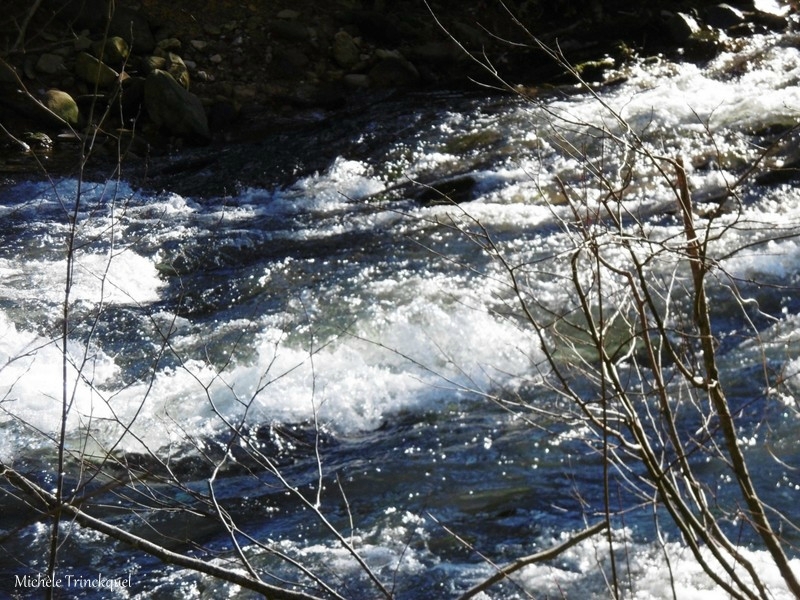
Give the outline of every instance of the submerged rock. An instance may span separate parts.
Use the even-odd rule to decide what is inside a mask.
[[[470,201],[474,199],[474,192],[478,182],[475,176],[468,174],[464,174],[438,180],[426,185],[422,191],[414,197],[420,203],[425,205],[434,204],[458,204]]]

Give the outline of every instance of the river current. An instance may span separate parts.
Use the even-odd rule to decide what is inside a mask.
[[[635,132],[657,153],[685,158],[699,213],[760,158],[767,141],[796,124],[800,113],[800,39],[784,35],[752,38],[704,66],[653,60],[627,68],[624,80],[593,95],[579,90],[546,91],[530,101],[509,95],[427,94],[390,100],[357,117],[363,130],[348,138],[326,168],[260,188],[246,187],[230,172],[230,194],[211,198],[141,190],[124,181],[16,181],[0,189],[0,457],[45,485],[52,484],[62,393],[60,344],[70,211],[79,197],[70,310],[68,447],[88,464],[98,464],[105,453],[154,475],[133,492],[98,497],[94,510],[143,535],[159,529],[174,549],[223,563],[232,553],[229,533],[195,513],[166,510],[171,501],[192,505],[186,490],[208,493],[209,465],[229,453],[229,464],[215,476],[216,498],[250,538],[238,537],[253,563],[276,580],[297,575],[280,556],[302,562],[350,599],[379,597],[362,570],[307,506],[249,461],[244,447],[227,447],[232,421],[279,467],[292,487],[320,500],[320,509],[400,599],[452,598],[494,573],[492,566],[553,546],[596,520],[602,511],[601,465],[579,426],[557,419],[558,401],[540,385],[543,356],[537,337],[516,313],[503,267],[474,234],[485,227],[512,264],[538,265],[526,283],[542,305],[565,306],[574,302],[556,260],[571,248],[570,215],[558,181],[591,197],[598,191],[580,160],[555,139],[555,130],[613,171],[629,164],[592,131]],[[797,401],[800,339],[800,193],[791,177],[770,170],[798,158],[797,138],[790,134],[739,189],[738,208],[721,216],[731,224],[709,249],[758,309],[748,321],[712,288],[724,376],[732,398],[754,402],[741,421],[741,433],[765,497],[785,510],[800,498]],[[74,578],[130,578],[131,586],[112,590],[73,586],[63,598],[249,598],[248,592],[154,560],[72,524],[64,541],[60,570]],[[625,543],[625,598],[672,598],[671,577],[684,598],[721,598],[677,535],[656,546],[651,510],[628,508],[613,534]],[[608,598],[606,545],[594,538],[485,592],[482,598]],[[29,516],[18,496],[4,489],[0,557],[0,593],[30,597],[15,578],[44,572],[49,529]],[[639,164],[626,202],[655,239],[668,239],[682,234],[672,190],[649,165]],[[776,598],[789,598],[758,545],[744,542],[742,550],[760,562]],[[783,374],[781,390],[764,390],[763,363]],[[171,467],[186,489],[164,483],[156,458]],[[89,473],[72,464],[67,482],[78,487]],[[449,192],[460,204],[444,203],[430,186]],[[514,409],[510,398],[538,410]]]

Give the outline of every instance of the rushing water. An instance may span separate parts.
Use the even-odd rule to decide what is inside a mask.
[[[170,464],[186,489],[156,482],[113,502],[138,506],[140,518],[128,518],[101,494],[95,510],[146,536],[146,520],[169,535],[168,546],[203,557],[230,555],[231,538],[218,526],[195,515],[154,509],[160,501],[191,502],[187,489],[206,494],[211,471],[202,464],[224,457],[228,422],[244,422],[242,428],[297,488],[312,496],[322,480],[321,509],[401,599],[451,598],[494,572],[476,551],[499,564],[550,546],[593,521],[602,509],[601,461],[581,440],[585,432],[553,417],[559,401],[538,384],[542,353],[535,334],[508,310],[509,291],[502,266],[461,230],[484,225],[513,264],[542,264],[530,285],[540,303],[556,307],[575,303],[559,274],[557,257],[570,248],[569,214],[556,183],[596,193],[580,162],[553,139],[554,127],[611,171],[625,168],[626,158],[576,124],[592,122],[624,137],[626,130],[600,105],[606,102],[658,153],[685,157],[697,201],[713,198],[759,157],[766,135],[796,123],[800,104],[800,54],[792,37],[754,39],[702,68],[665,62],[631,67],[626,82],[592,95],[555,93],[532,102],[506,97],[431,95],[392,100],[357,119],[363,128],[325,169],[270,188],[243,188],[230,173],[232,194],[208,199],[136,190],[124,182],[15,182],[0,197],[0,457],[47,486],[52,484],[62,391],[60,338],[66,273],[64,251],[71,207],[79,196],[69,357],[83,372],[68,368],[72,403],[67,424],[68,447],[94,464],[107,451],[132,465],[159,471],[148,451]],[[710,249],[719,258],[745,245],[749,248],[720,262],[759,308],[749,325],[724,292],[712,288],[727,388],[734,402],[756,401],[741,430],[764,493],[783,509],[797,505],[798,426],[792,377],[800,371],[799,334],[800,194],[792,183],[764,180],[742,187],[741,212],[720,217],[732,226]],[[256,568],[286,577],[276,552],[295,557],[330,580],[348,598],[373,598],[376,592],[346,551],[302,504],[235,447],[214,485],[218,501],[263,548],[240,538]],[[117,589],[114,597],[171,598],[249,597],[224,584],[170,567],[78,527],[67,528],[61,570],[75,577],[131,578],[132,588]],[[624,577],[632,598],[671,598],[670,572],[684,598],[714,597],[711,585],[678,537],[655,547],[651,512],[633,510],[614,532],[628,552]],[[606,597],[607,546],[593,539],[569,550],[557,560],[522,570],[515,585],[496,586],[483,598]],[[44,572],[48,528],[32,521],[22,502],[9,493],[3,499],[0,591],[15,594],[14,577]],[[657,240],[682,235],[671,192],[651,166],[638,164],[628,206]],[[764,396],[762,351],[770,368],[785,372],[786,388]],[[465,204],[440,204],[428,188],[411,182],[446,186]],[[508,395],[541,412],[514,411],[487,398]],[[73,586],[64,597],[109,597],[110,591]],[[791,159],[791,140],[768,164]],[[760,330],[761,347],[743,335],[751,325]],[[765,554],[753,545],[744,549],[758,563]],[[187,549],[187,531],[206,549]],[[78,470],[68,473],[68,486],[78,483]]]

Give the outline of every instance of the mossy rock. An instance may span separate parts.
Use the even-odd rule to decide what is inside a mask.
[[[51,89],[44,94],[43,101],[44,105],[54,114],[65,122],[71,125],[77,125],[80,117],[79,108],[76,102],[71,95],[63,91],[55,89]]]
[[[82,52],[77,55],[75,65],[75,71],[76,75],[86,82],[93,85],[97,85],[102,88],[107,88],[112,86],[119,78],[119,74],[113,69],[93,56],[85,52]]]

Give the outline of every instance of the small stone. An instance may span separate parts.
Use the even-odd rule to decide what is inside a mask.
[[[157,43],[156,47],[166,53],[169,52],[177,52],[181,50],[182,44],[180,40],[176,38],[172,37],[173,38],[167,38],[162,40]]]
[[[356,73],[352,73],[344,76],[343,80],[345,84],[349,87],[354,88],[368,88],[370,83],[369,78],[366,74]]]
[[[222,56],[219,54],[215,54],[209,58],[210,61],[215,64],[220,64],[223,60]]]
[[[165,69],[180,85],[186,89],[188,89],[190,84],[190,79],[188,67],[179,55],[170,52],[167,55]]]
[[[202,51],[208,46],[208,42],[204,40],[200,40],[196,39],[190,41],[190,44],[195,50]]]
[[[295,20],[301,15],[298,11],[290,9],[283,9],[276,14],[277,18],[285,20]]]

